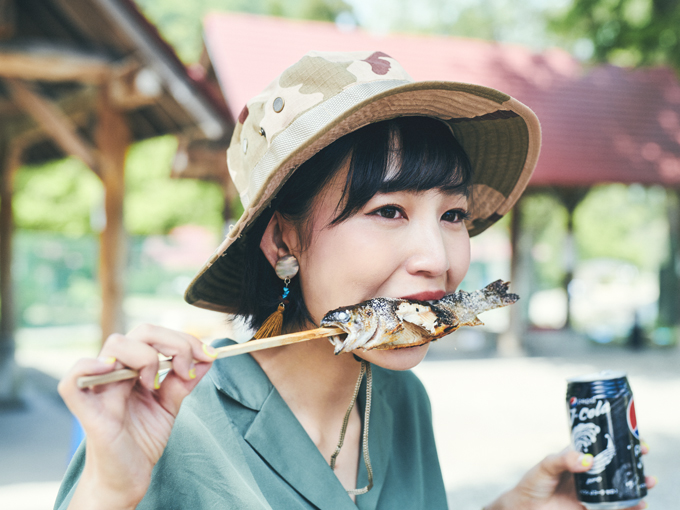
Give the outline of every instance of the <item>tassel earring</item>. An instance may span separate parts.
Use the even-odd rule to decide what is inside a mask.
[[[283,323],[283,313],[288,302],[289,288],[290,280],[299,272],[299,265],[295,256],[291,255],[286,255],[278,260],[275,267],[275,271],[277,275],[284,283],[284,287],[277,310],[272,313],[263,323],[254,336],[255,339],[266,338],[280,335]]]

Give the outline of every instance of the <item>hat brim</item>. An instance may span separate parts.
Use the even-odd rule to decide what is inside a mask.
[[[439,119],[447,124],[468,155],[473,171],[471,210],[467,226],[471,236],[478,235],[508,212],[524,190],[537,163],[541,140],[540,124],[535,114],[522,103],[494,89],[465,83],[432,81],[415,83],[393,80],[354,86],[301,115],[276,137],[253,171],[250,187],[259,191],[245,207],[244,213],[186,290],[185,300],[192,305],[220,312],[233,313],[238,309],[241,287],[244,250],[243,235],[284,184],[296,168],[324,148],[343,136],[369,124],[404,116],[426,116]]]

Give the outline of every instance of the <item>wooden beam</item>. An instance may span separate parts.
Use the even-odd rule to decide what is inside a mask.
[[[69,81],[98,84],[107,80],[112,71],[110,62],[101,58],[79,54],[69,50],[51,49],[16,50],[0,48],[0,77],[33,81]]]
[[[96,110],[97,90],[94,86],[86,86],[52,103],[77,126],[83,126],[88,125]],[[19,111],[19,116],[16,111],[12,116],[7,116],[1,120],[6,133],[13,139],[20,138],[41,141],[50,136],[30,115],[26,115],[24,110],[14,109]],[[27,149],[29,145],[24,145]]]
[[[163,86],[161,78],[152,69],[141,66],[138,61],[132,59],[117,66],[109,82],[109,100],[116,109],[130,110],[154,104],[163,93]]]
[[[171,177],[176,178],[187,178],[211,181],[223,184],[229,179],[226,160],[226,147],[222,145],[212,143],[204,140],[196,141],[191,141],[180,135],[178,148],[172,163],[171,172]]]
[[[14,80],[5,80],[13,99],[22,108],[50,135],[66,154],[76,156],[95,172],[99,175],[99,165],[97,151],[89,142],[80,136],[75,125],[68,116],[61,111],[58,106],[32,90],[27,84]]]
[[[19,386],[14,359],[15,345],[14,341],[15,317],[13,289],[11,272],[12,258],[12,238],[14,225],[12,207],[13,181],[14,175],[20,164],[21,148],[6,139],[0,139],[0,308],[0,404],[4,406],[15,405],[19,402]]]
[[[123,220],[124,184],[124,172],[126,151],[131,139],[131,134],[124,115],[110,105],[108,88],[102,87],[98,104],[98,123],[95,137],[100,156],[100,175],[104,184],[106,225],[100,236],[100,266],[99,271],[102,290],[102,304],[101,323],[103,339],[116,332],[125,333],[125,325],[123,309],[125,261],[126,261],[126,239]]]

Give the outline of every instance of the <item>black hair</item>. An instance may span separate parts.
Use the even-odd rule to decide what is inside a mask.
[[[338,214],[328,227],[343,222],[357,212],[378,192],[423,191],[434,189],[460,193],[468,197],[472,179],[472,169],[466,153],[443,122],[429,117],[402,117],[368,125],[337,140],[298,167],[270,204],[246,233],[242,287],[239,306],[236,315],[244,318],[250,327],[256,330],[279,305],[283,284],[260,249],[261,238],[274,212],[278,212],[296,226],[303,248],[309,247],[307,225],[316,197],[349,159],[349,167],[343,195],[338,206]],[[290,293],[284,314],[284,331],[294,327],[304,327],[307,322],[313,322],[302,297],[298,278],[293,278],[290,284]]]

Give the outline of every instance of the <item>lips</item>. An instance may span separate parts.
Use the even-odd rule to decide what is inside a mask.
[[[425,291],[401,297],[401,299],[411,300],[426,301],[432,301],[441,299],[447,293],[442,290],[436,290],[434,291]]]

